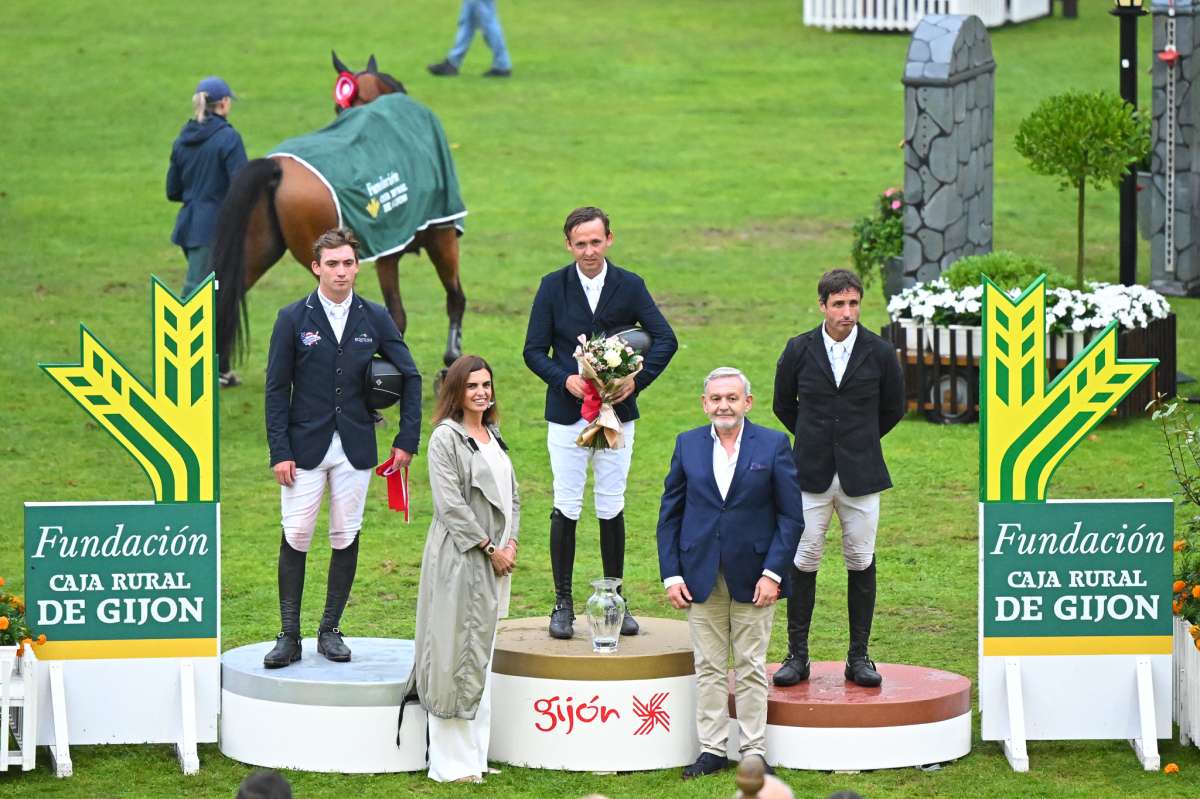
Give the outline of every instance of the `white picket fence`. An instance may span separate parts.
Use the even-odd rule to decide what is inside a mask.
[[[20,766],[25,772],[34,769],[36,762],[38,689],[36,676],[37,660],[33,653],[33,647],[26,647],[22,658],[15,658],[12,651],[0,651],[0,774],[12,766]],[[17,744],[17,749],[10,749],[9,731]]]
[[[1200,746],[1200,655],[1189,631],[1192,625],[1184,619],[1174,617],[1174,663],[1176,674],[1174,697],[1174,719],[1178,726],[1181,744]]]
[[[925,14],[976,15],[988,27],[995,27],[1010,22],[1021,22],[1050,14],[1051,0],[803,0],[803,20],[806,25],[828,29],[845,28],[887,30],[913,30]]]

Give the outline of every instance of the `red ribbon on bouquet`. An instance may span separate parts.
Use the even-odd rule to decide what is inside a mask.
[[[392,468],[392,460],[390,458],[374,469],[377,475],[385,478],[387,482],[388,505],[391,510],[404,513],[405,523],[410,521],[409,503],[410,499],[408,479],[409,471],[407,466],[397,469]]]
[[[602,403],[601,395],[591,381],[592,380],[584,379],[584,398],[581,413],[582,418],[588,422],[593,422],[599,415]]]

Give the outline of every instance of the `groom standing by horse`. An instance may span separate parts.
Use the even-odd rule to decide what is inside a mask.
[[[403,376],[400,430],[393,440],[390,461],[393,468],[407,467],[419,443],[421,409],[421,380],[409,350],[387,309],[358,297],[353,290],[358,267],[358,242],[351,230],[339,228],[325,232],[315,243],[311,268],[318,280],[317,290],[280,310],[270,342],[265,389],[266,424],[272,469],[281,488],[282,538],[280,542],[278,572],[282,630],[273,649],[264,658],[265,668],[285,667],[301,658],[300,611],[306,560],[327,483],[330,490],[329,533],[332,549],[324,613],[318,629],[317,651],[333,662],[349,661],[352,653],[343,640],[339,625],[355,577],[361,525],[371,471],[377,461],[374,424],[364,396],[366,371],[376,353],[389,360]]]

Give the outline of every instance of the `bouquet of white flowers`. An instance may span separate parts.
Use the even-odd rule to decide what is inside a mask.
[[[642,370],[644,358],[619,335],[608,336],[600,335],[589,338],[581,333],[574,355],[586,384],[582,415],[589,423],[576,440],[578,446],[596,449],[618,449],[624,446],[620,421],[611,405],[618,392]]]

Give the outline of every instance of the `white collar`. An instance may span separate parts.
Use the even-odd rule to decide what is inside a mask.
[[[746,421],[744,416],[739,429],[734,448],[735,452],[740,451],[740,445],[746,426]],[[720,439],[714,424],[710,424],[710,435],[714,442],[723,446],[723,442]]]
[[[601,271],[593,278],[588,278],[583,272],[577,263],[575,263],[578,276],[585,290],[592,288],[602,288],[604,284],[607,272],[607,261],[605,258]]]
[[[348,310],[354,295],[352,290],[345,300],[339,303],[335,302],[324,295],[318,286],[316,293],[322,306],[327,310],[334,308],[338,308],[344,310]]]
[[[828,333],[825,327],[824,322],[821,325],[821,331],[826,352],[830,353],[834,344],[840,343],[844,345],[847,353],[852,352],[857,336],[858,325],[856,324],[849,335],[843,341],[839,342],[835,341]]]

